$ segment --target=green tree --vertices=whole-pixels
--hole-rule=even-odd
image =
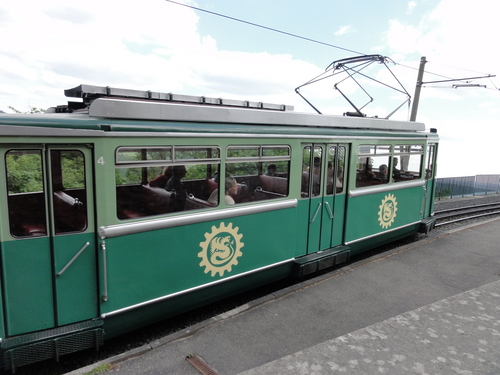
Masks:
[[[10,151],[6,157],[6,163],[9,195],[10,194],[43,191],[43,179],[41,161],[41,155],[39,151],[25,151],[21,152],[15,151]]]
[[[11,106],[9,106],[9,110],[10,108],[14,113],[21,114],[38,114],[45,113],[45,110],[40,108],[34,107],[30,107],[30,109],[28,112],[24,112],[20,111],[15,108]]]
[[[63,151],[61,154],[61,160],[62,176],[63,186],[65,189],[80,188],[85,188],[85,178],[84,159],[83,154],[79,151],[71,151],[67,152]]]

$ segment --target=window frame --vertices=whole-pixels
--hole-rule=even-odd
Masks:
[[[373,143],[363,143],[358,145],[356,159],[356,170],[360,172],[360,160],[364,158],[383,157],[388,157],[387,163],[388,169],[388,174],[387,181],[382,185],[397,184],[419,180],[425,177],[423,172],[426,148],[427,144],[418,142],[406,141],[400,142],[396,142],[375,144]],[[394,176],[394,158],[396,157],[401,162],[403,156],[415,157],[414,156],[420,155],[419,171],[409,171],[408,178],[395,180]],[[356,173],[355,189],[363,189],[381,185],[374,179],[374,183],[360,184],[359,176]],[[377,164],[373,161],[372,168]],[[402,167],[400,163],[397,167]],[[403,149],[405,148],[410,148],[407,150]],[[414,174],[418,172],[418,175]]]

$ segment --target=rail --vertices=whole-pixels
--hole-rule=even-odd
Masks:
[[[457,208],[438,211],[435,212],[436,222],[435,227],[438,227],[467,220],[475,219],[477,218],[495,215],[500,215],[500,203],[493,203],[491,204],[485,204],[469,206]]]

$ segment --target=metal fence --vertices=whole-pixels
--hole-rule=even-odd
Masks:
[[[477,176],[472,176],[449,178],[437,178],[435,199],[450,198],[491,194],[498,194],[500,190],[500,175],[475,175]]]

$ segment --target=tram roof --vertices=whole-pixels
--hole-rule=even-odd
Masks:
[[[68,105],[50,108],[45,116],[35,116],[38,120],[31,118],[26,125],[36,126],[39,121],[44,123],[37,126],[46,127],[51,122],[64,118],[66,126],[58,123],[57,128],[86,129],[103,130],[99,123],[105,122],[109,131],[165,131],[169,122],[179,132],[183,122],[188,129],[188,122],[215,126],[219,130],[227,126],[226,132],[232,132],[235,127],[250,126],[254,129],[274,127],[285,128],[289,127],[305,129],[351,129],[389,131],[412,133],[424,131],[426,126],[420,122],[400,121],[375,118],[326,115],[322,114],[294,112],[293,106],[195,96],[167,94],[148,91],[131,90],[97,86],[81,85],[65,91],[66,96],[82,98],[84,102],[68,102]],[[135,129],[134,123],[138,122],[142,123]],[[69,118],[73,118],[72,124],[67,123]]]
[[[234,124],[292,126],[362,129],[408,131],[425,131],[425,124],[417,122],[398,121],[374,118],[325,115],[288,111],[259,109],[253,108],[217,106],[211,105],[183,104],[164,102],[146,101],[115,98],[100,98],[93,101],[88,108],[89,116],[96,117],[122,119],[167,121]]]

